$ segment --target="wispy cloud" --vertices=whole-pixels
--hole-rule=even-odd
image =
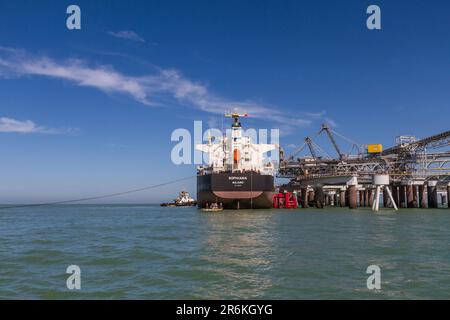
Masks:
[[[145,43],[146,42],[145,39],[144,39],[135,32],[130,30],[124,30],[120,31],[110,31],[107,33],[114,37],[128,40]]]
[[[117,72],[112,68],[107,66],[93,67],[87,66],[83,61],[76,59],[70,59],[63,62],[58,62],[47,57],[35,57],[21,50],[0,47],[0,75],[11,76],[31,75],[51,77],[70,81],[80,86],[94,87],[106,92],[119,92],[129,94],[136,100],[145,104],[151,104],[147,97],[146,89],[143,86],[138,78],[129,77]]]
[[[26,120],[22,121],[10,118],[4,117],[0,117],[0,132],[5,133],[31,133],[44,132],[46,129],[37,125],[32,121],[30,120]]]
[[[30,120],[19,120],[11,118],[5,117],[0,117],[0,133],[11,133],[30,134],[34,133],[53,134],[74,134],[79,130],[69,128],[53,129],[38,125],[34,122]]]
[[[69,81],[79,86],[90,87],[109,93],[119,93],[128,95],[136,101],[148,106],[162,106],[174,100],[183,106],[193,108],[211,114],[222,114],[236,106],[248,113],[253,117],[277,124],[281,126],[295,128],[307,126],[321,114],[309,114],[299,111],[299,116],[288,114],[278,107],[267,106],[250,100],[236,100],[225,98],[210,91],[205,85],[184,77],[180,71],[173,69],[162,69],[156,67],[153,73],[140,76],[128,75],[118,71],[109,65],[93,66],[84,61],[77,59],[69,59],[62,61],[58,61],[49,57],[32,55],[22,50],[0,47],[0,76],[6,77],[15,76],[42,76]]]

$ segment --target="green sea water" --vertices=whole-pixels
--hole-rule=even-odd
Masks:
[[[218,213],[205,213],[192,208],[163,208],[152,205],[67,205],[61,206],[0,210],[0,298],[7,299],[284,299],[448,299],[450,295],[450,211],[446,209],[405,209],[396,214],[386,210],[374,215],[369,209],[350,210],[337,208],[285,210],[226,211]],[[81,290],[69,290],[66,286],[66,267],[77,264],[81,270]],[[378,265],[381,270],[381,290],[368,290],[366,268],[370,265]]]

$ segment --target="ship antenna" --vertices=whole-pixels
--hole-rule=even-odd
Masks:
[[[234,119],[233,125],[231,126],[236,127],[241,127],[239,120],[240,117],[248,117],[248,113],[239,113],[237,109],[238,108],[233,108],[235,109],[231,112],[224,115],[225,117],[229,117]]]

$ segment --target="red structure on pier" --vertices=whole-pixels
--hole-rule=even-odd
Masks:
[[[295,193],[285,192],[283,193],[275,193],[273,197],[273,208],[288,209],[294,209],[298,208],[298,205],[297,196]]]

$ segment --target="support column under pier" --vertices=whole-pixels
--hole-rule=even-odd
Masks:
[[[413,208],[415,207],[414,200],[413,185],[408,185],[406,186],[407,200],[407,207],[409,208]]]
[[[329,194],[325,194],[324,199],[324,206],[329,206],[330,204],[330,198]]]
[[[394,201],[397,205],[398,206],[400,206],[399,201],[399,187],[394,185],[392,187],[392,193]]]
[[[298,205],[302,207],[300,208],[304,208],[304,194],[302,189],[300,189],[298,195]]]
[[[419,206],[418,195],[418,187],[417,185],[413,185],[413,198],[414,208],[417,208]]]
[[[383,207],[386,208],[392,207],[392,204],[388,194],[387,189],[391,187],[387,185],[383,187]]]
[[[308,202],[309,204],[307,205],[311,206],[314,206],[315,193],[314,190],[310,190],[308,196]]]
[[[450,208],[450,185],[448,185],[447,188],[447,207]]]
[[[367,187],[366,190],[364,192],[364,203],[367,208],[370,204],[369,201],[370,203],[369,198],[369,193],[370,191]]]
[[[347,190],[348,194],[348,205],[350,209],[356,209],[357,207],[357,189],[356,185],[350,185]]]
[[[427,208],[427,201],[426,190],[425,185],[419,185],[419,204],[420,208],[424,208],[423,209]]]
[[[316,187],[314,191],[314,196],[315,194],[314,200],[316,209],[317,208],[323,208],[324,206],[324,195],[323,188],[321,187]]]
[[[363,207],[364,205],[364,190],[359,190],[359,207]]]
[[[346,205],[346,191],[343,189],[341,189],[339,195],[339,199],[340,207],[345,207]]]
[[[375,195],[375,190],[370,189],[368,190],[369,204],[368,203],[369,207],[372,207],[373,206],[373,202]]]
[[[400,203],[399,207],[401,208],[405,208],[406,206],[406,196],[405,198],[406,186],[404,185],[400,185],[399,188],[399,203]]]
[[[307,188],[302,188],[300,192],[301,192],[301,202],[302,208],[308,208],[308,192]]]
[[[437,185],[437,181],[428,181],[428,185],[427,189],[428,193],[428,207],[431,208],[438,208],[438,202]]]

